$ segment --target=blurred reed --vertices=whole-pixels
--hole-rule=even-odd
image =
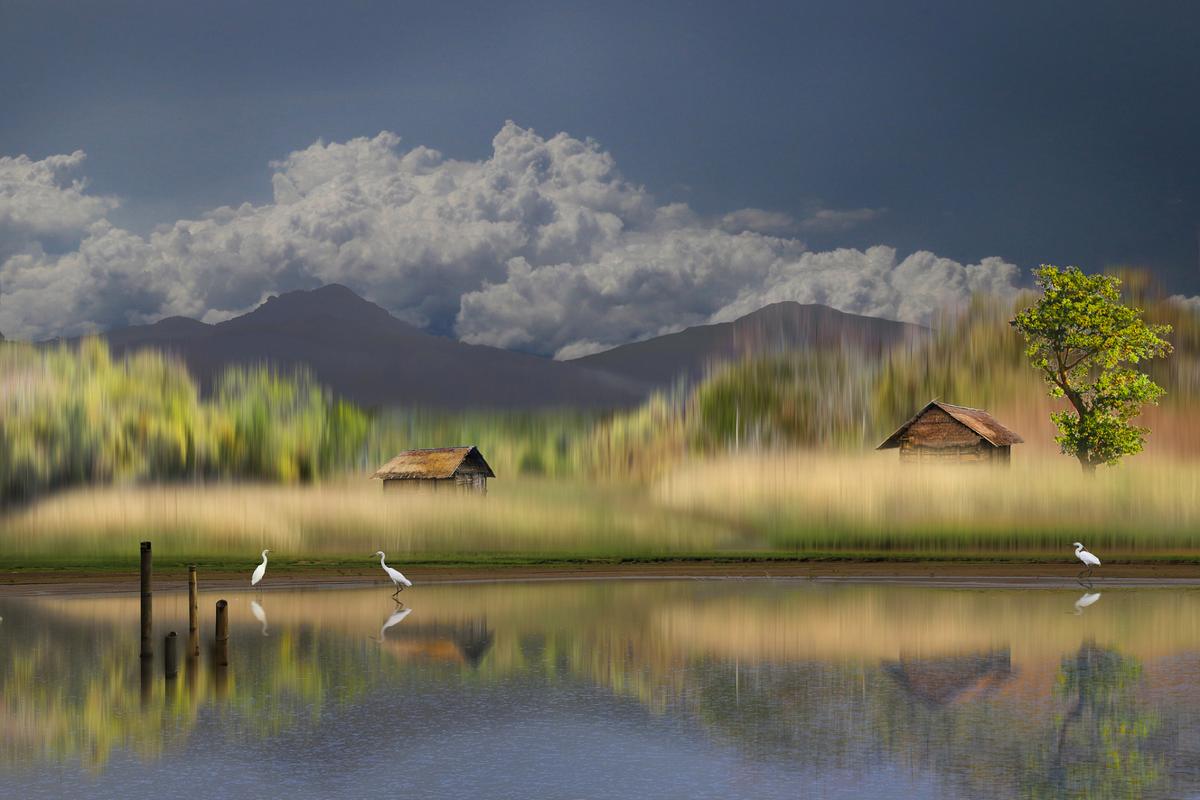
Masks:
[[[0,519],[6,564],[79,564],[127,561],[140,539],[153,538],[160,562],[181,564],[192,558],[220,562],[270,546],[281,563],[357,561],[381,548],[401,562],[496,563],[523,561],[773,557],[780,556],[997,558],[1071,560],[1070,543],[1080,539],[1107,561],[1200,558],[1200,463],[1148,458],[1086,478],[1073,463],[1059,457],[1015,457],[1012,469],[900,465],[893,452],[856,456],[798,451],[749,453],[683,465],[653,484],[519,477],[494,481],[487,497],[454,494],[386,493],[363,476],[309,486],[231,484],[88,488],[58,494]]]
[[[942,466],[900,464],[893,450],[857,456],[810,452],[751,454],[691,465],[664,478],[656,489],[656,501],[683,514],[701,514],[756,533],[769,548],[814,552],[960,556],[1008,554],[1070,558],[1069,543],[1080,539],[1103,557],[1131,558],[1200,552],[1200,463],[1162,458],[1134,459],[1122,466],[1104,469],[1090,479],[1073,463],[1059,456],[1023,455],[1018,447],[1011,468],[976,465]]]
[[[142,538],[152,538],[158,563],[179,563],[191,559],[227,561],[232,556],[271,547],[276,563],[309,559],[362,561],[381,548],[399,562],[447,560],[457,562],[498,559],[514,555],[536,558],[640,557],[714,551],[729,543],[720,526],[695,521],[649,503],[642,492],[627,486],[594,487],[575,482],[531,478],[496,482],[486,498],[461,494],[383,493],[379,482],[358,476],[310,486],[232,484],[86,488],[61,493],[0,519],[1,561],[45,564],[102,562],[128,557]]]

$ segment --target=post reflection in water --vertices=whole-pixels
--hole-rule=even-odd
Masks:
[[[181,792],[201,770],[213,796],[240,796],[235,769],[211,773],[212,758],[239,765],[249,743],[262,779],[286,783],[294,799],[352,793],[370,773],[403,781],[424,796],[581,796],[793,797],[799,784],[819,795],[889,797],[1181,797],[1200,792],[1194,761],[1200,734],[1200,594],[1190,589],[1110,589],[1105,603],[1064,590],[965,590],[774,581],[620,581],[422,587],[420,614],[398,604],[385,619],[374,590],[272,592],[270,637],[264,607],[246,596],[230,595],[229,667],[218,667],[210,652],[186,660],[183,682],[140,671],[135,627],[138,597],[5,599],[5,638],[0,660],[0,796],[143,796],[120,779],[134,765],[161,794]],[[187,619],[186,595],[157,594],[155,620],[166,631]],[[378,738],[380,706],[405,719],[402,752],[393,737]]]

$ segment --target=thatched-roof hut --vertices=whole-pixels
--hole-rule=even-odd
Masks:
[[[381,467],[372,477],[383,481],[383,489],[419,488],[436,490],[453,488],[481,493],[487,493],[487,479],[495,477],[494,472],[475,446],[455,447],[411,450],[400,453]]]
[[[899,448],[901,461],[927,462],[1009,463],[1011,445],[1024,442],[1020,436],[1002,425],[986,411],[935,401],[930,402],[886,439],[877,449]]]

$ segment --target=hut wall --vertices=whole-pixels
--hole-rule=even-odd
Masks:
[[[383,489],[388,492],[401,491],[436,491],[451,488],[455,485],[453,479],[417,479],[395,478],[383,480]]]
[[[908,463],[983,463],[1006,464],[1010,462],[1011,450],[1009,446],[996,447],[981,439],[978,444],[953,446],[932,446],[918,445],[908,441],[902,441],[900,448],[900,461]]]
[[[383,490],[390,492],[411,491],[441,491],[458,490],[486,494],[487,488],[487,479],[483,474],[472,472],[465,474],[456,473],[454,477],[442,479],[408,479],[400,478],[383,480]]]
[[[457,487],[463,490],[482,494],[486,494],[487,490],[487,477],[482,472],[461,470],[455,473],[454,481]]]

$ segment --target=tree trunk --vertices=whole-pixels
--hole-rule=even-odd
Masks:
[[[1090,460],[1089,454],[1086,451],[1084,452],[1077,453],[1077,458],[1085,475],[1094,475],[1096,471],[1097,465]]]

